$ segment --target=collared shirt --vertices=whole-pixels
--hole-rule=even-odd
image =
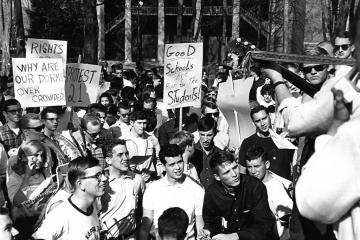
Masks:
[[[211,158],[216,152],[221,151],[218,147],[214,146],[211,150],[208,155],[203,151],[199,141],[196,145],[195,143],[195,149],[197,150],[194,155],[190,160],[194,165],[198,172],[199,177],[201,182],[205,189],[214,182],[215,182],[215,179],[213,175],[213,172],[211,171],[209,163]]]
[[[271,211],[269,207],[266,189],[263,183],[255,178],[241,174],[239,186],[235,188],[235,196],[232,195],[227,192],[221,182],[216,182],[207,188],[205,194],[203,210],[204,228],[210,230],[212,236],[222,233],[227,234],[236,232],[241,240],[268,240],[277,239],[274,228],[275,224],[275,220],[272,216]],[[222,217],[227,222],[227,226],[222,230]]]
[[[0,142],[3,143],[4,146],[6,151],[8,152],[10,149],[17,148],[20,146],[24,139],[24,136],[22,132],[20,130],[19,134],[15,134],[15,132],[9,127],[7,123],[4,126],[0,127]]]
[[[171,207],[179,207],[183,209],[187,214],[189,218],[189,225],[187,231],[187,239],[195,239],[194,234],[195,216],[201,216],[202,212],[204,196],[204,190],[199,184],[195,182],[190,178],[186,176],[182,183],[172,184],[169,182],[167,176],[155,181],[148,186],[145,192],[143,200],[143,208],[148,210],[152,210],[154,214],[154,218],[153,221],[156,229],[157,227],[158,219],[165,210]]]

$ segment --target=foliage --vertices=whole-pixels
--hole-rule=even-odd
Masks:
[[[35,38],[40,38],[62,40],[68,41],[68,49],[77,48],[82,48],[84,39],[83,34],[83,12],[80,0],[31,0],[32,4],[32,8],[29,12],[30,18],[31,19],[29,36]]]

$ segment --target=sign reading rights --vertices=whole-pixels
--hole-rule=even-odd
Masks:
[[[12,58],[15,98],[20,102],[23,107],[57,106],[66,104],[65,99],[65,80],[63,76],[63,72],[62,59],[48,58]]]
[[[201,103],[200,95],[201,95],[202,70],[203,48],[203,43],[179,43],[177,44],[165,44],[164,69],[164,105],[168,108],[175,108],[192,106],[196,107],[200,107]]]
[[[67,106],[74,106],[85,107],[92,103],[96,102],[97,92],[98,94],[100,76],[101,70],[101,66],[97,65],[84,64],[72,63],[68,63],[66,69],[66,83],[65,85]]]
[[[62,60],[63,66],[65,69],[67,57],[67,41],[54,40],[46,39],[42,39],[28,38],[27,42],[26,43],[26,57],[29,58],[61,58]]]

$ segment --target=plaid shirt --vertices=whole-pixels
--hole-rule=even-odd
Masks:
[[[7,123],[4,126],[0,127],[0,142],[4,145],[6,152],[13,148],[18,148],[22,143],[24,139],[24,134],[20,131],[18,135],[15,134],[10,128]]]

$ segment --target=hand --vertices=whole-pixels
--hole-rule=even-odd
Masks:
[[[232,233],[230,234],[218,234],[214,236],[213,236],[212,240],[239,240],[239,238],[237,234],[238,233]]]
[[[335,102],[334,105],[334,120],[337,121],[344,122],[348,120],[349,120],[351,112],[351,111],[348,104],[345,103],[344,98],[343,92],[341,90],[337,90],[333,89],[332,90],[334,97]]]
[[[198,239],[200,240],[211,239],[210,236],[210,231],[206,229],[199,229],[197,234],[198,234],[197,240]]]

